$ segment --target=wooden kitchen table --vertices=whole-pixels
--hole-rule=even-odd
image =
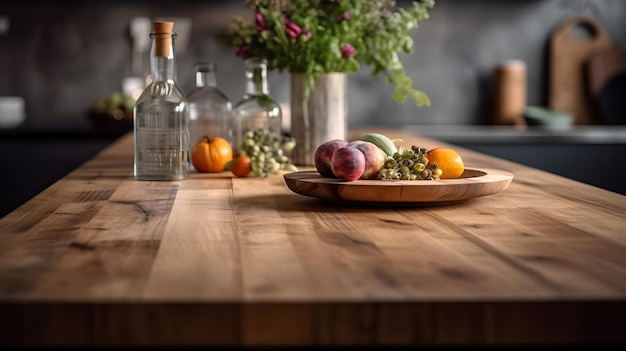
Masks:
[[[166,182],[134,181],[132,174],[133,135],[125,135],[91,160],[0,220],[0,346],[92,346],[311,345],[533,345],[618,344],[626,342],[626,196],[611,192],[497,158],[458,148],[467,166],[492,168],[511,172],[516,177],[505,191],[461,203],[431,207],[394,207],[341,205],[291,193],[280,174],[265,179],[233,177],[229,172],[191,175],[189,180]],[[393,130],[383,130],[390,137],[404,139],[405,144],[431,148],[442,143]],[[374,130],[364,129],[351,133],[355,136]],[[581,165],[590,165],[592,160],[581,160]],[[599,171],[611,172],[608,165]]]

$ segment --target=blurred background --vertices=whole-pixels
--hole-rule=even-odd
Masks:
[[[626,95],[621,53],[626,47],[626,1],[611,0],[439,0],[427,19],[414,31],[415,53],[400,56],[416,87],[427,93],[432,102],[432,107],[418,107],[410,102],[398,104],[391,97],[392,88],[382,78],[373,80],[368,67],[349,77],[349,126],[395,126],[546,170],[625,194],[625,186],[611,167],[621,167],[626,141],[624,102]],[[186,94],[194,88],[194,63],[202,61],[216,62],[218,86],[234,103],[242,97],[244,86],[244,65],[231,49],[221,47],[214,41],[214,34],[226,27],[233,15],[252,16],[242,1],[192,0],[165,1],[155,0],[103,0],[54,2],[34,0],[3,1],[0,9],[0,216],[4,215],[92,156],[130,128],[127,118],[111,119],[89,113],[101,99],[119,99],[122,93],[132,94],[136,83],[148,74],[149,32],[152,19],[175,20],[178,83]],[[555,79],[563,79],[559,86],[580,86],[587,92],[583,113],[551,109],[558,97],[551,85]],[[289,75],[284,73],[269,72],[270,93],[289,111]],[[572,34],[579,41],[557,53],[551,44],[563,23],[574,18],[582,19],[582,25],[573,27]],[[599,73],[593,78],[588,55],[581,59],[591,46],[611,52],[611,57],[597,62]],[[499,104],[514,104],[522,98],[523,116],[514,120],[497,114]],[[515,69],[521,69],[523,80],[515,79]],[[397,1],[400,6],[409,2]]]

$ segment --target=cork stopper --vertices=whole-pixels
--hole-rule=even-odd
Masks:
[[[170,57],[172,53],[171,54],[172,42],[172,34],[174,22],[153,22],[153,33],[155,40],[155,45],[156,56],[163,57]]]

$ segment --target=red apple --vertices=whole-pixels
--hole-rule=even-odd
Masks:
[[[334,178],[335,176],[333,173],[331,165],[331,159],[334,152],[338,149],[346,146],[348,143],[347,141],[339,139],[335,139],[322,143],[316,150],[314,156],[314,160],[315,166],[318,171],[323,177],[327,177]]]
[[[340,179],[348,181],[353,181],[359,179],[362,175],[365,169],[365,156],[361,151],[353,147],[343,147],[336,150],[333,154],[331,160],[331,166],[333,174]]]

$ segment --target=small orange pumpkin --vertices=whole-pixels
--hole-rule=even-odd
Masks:
[[[232,160],[233,154],[232,149],[228,141],[221,137],[217,137],[210,139],[206,136],[205,136],[193,146],[191,156],[192,164],[198,172],[205,173],[214,173],[224,171],[226,163]]]

